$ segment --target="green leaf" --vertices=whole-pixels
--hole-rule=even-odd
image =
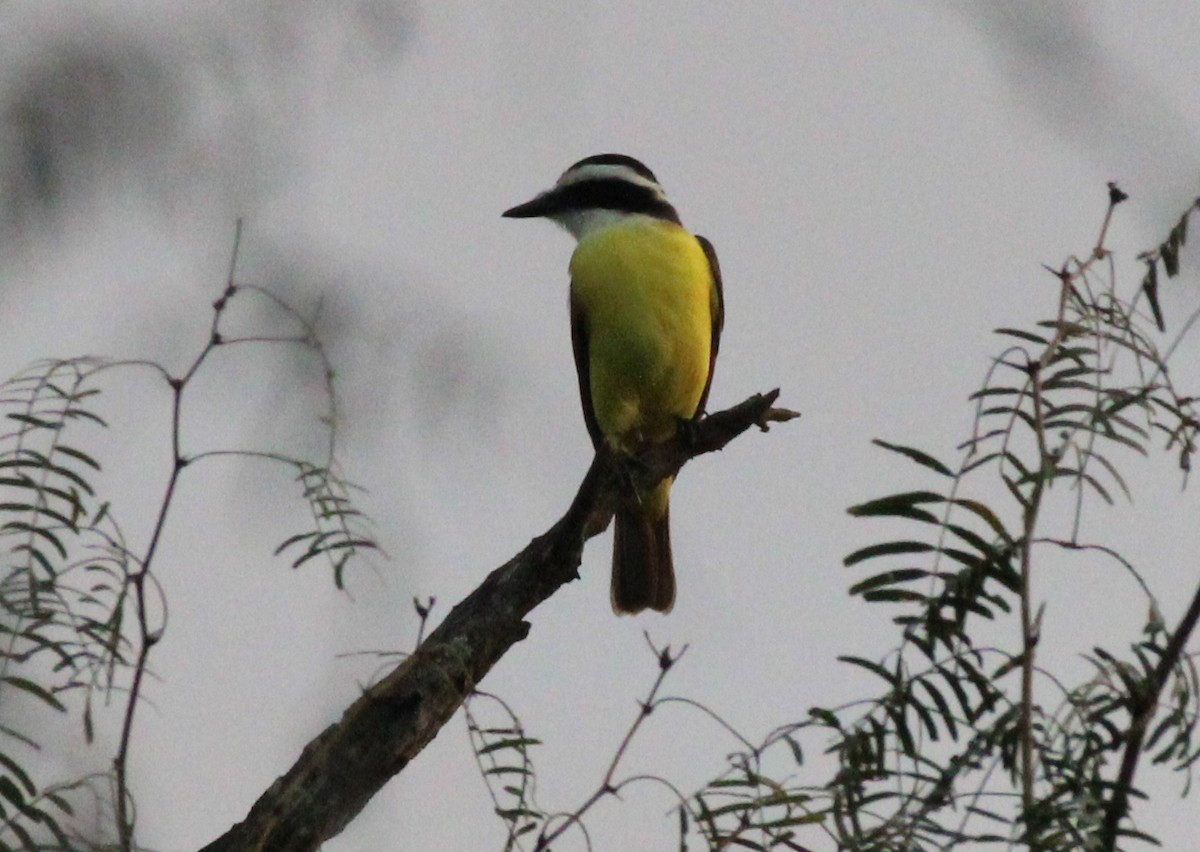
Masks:
[[[1019,339],[1043,345],[1048,345],[1049,341],[1045,338],[1039,336],[1030,332],[1013,328],[1002,327],[994,330],[994,333]]]
[[[989,680],[969,661],[960,657],[957,661],[962,671],[972,683],[980,697],[979,711],[989,711],[994,705],[996,700],[996,691]]]
[[[927,553],[935,550],[934,546],[923,542],[913,541],[897,541],[868,546],[852,553],[844,558],[844,566],[850,567],[858,563],[883,556],[902,554]]]
[[[22,521],[10,521],[0,526],[0,531],[6,531],[11,530],[23,532],[27,532],[40,537],[50,542],[58,552],[62,559],[66,559],[68,555],[65,547],[58,538],[51,532],[45,528],[37,527]]]
[[[1178,245],[1174,243],[1170,239],[1160,245],[1159,249],[1161,258],[1168,277],[1174,277],[1179,273],[1178,250]]]
[[[56,697],[39,685],[29,679],[11,675],[0,677],[0,684],[6,684],[22,690],[36,697],[53,708],[61,712],[66,712],[66,708]]]
[[[944,547],[940,549],[940,553],[956,563],[974,571],[984,569],[989,561],[989,554],[980,555],[956,548],[948,547]]]
[[[986,558],[995,558],[998,548],[985,540],[978,534],[972,530],[957,524],[946,524],[946,530],[956,536]]]
[[[975,500],[960,498],[953,501],[955,506],[965,509],[983,520],[1001,540],[1007,543],[1012,543],[1013,539],[999,518],[987,505]]]
[[[537,739],[524,737],[519,737],[497,741],[477,750],[477,754],[481,756],[487,754],[498,751],[508,749],[515,749],[523,751],[527,747],[531,745],[540,745],[541,741]]]
[[[1002,481],[1009,491],[1010,495],[1017,501],[1023,511],[1028,511],[1029,505],[1028,498],[1021,489],[1021,485],[1027,481],[1023,477],[1020,482],[1007,475],[1001,475]]]
[[[496,810],[497,815],[504,819],[511,821],[520,818],[541,818],[541,814],[526,808],[501,808]]]
[[[1133,502],[1132,494],[1125,481],[1116,468],[1103,455],[1093,452],[1089,458],[1101,464],[1117,484],[1128,501]]]
[[[1191,213],[1193,208],[1189,208],[1181,217],[1173,228],[1170,236],[1179,246],[1183,246],[1186,242],[1188,225]]]
[[[1026,655],[1024,653],[1016,655],[1008,655],[1008,658],[992,673],[991,677],[993,682],[997,682],[1010,672],[1023,665]]]
[[[311,531],[290,536],[277,546],[272,554],[277,556],[289,547],[302,541],[315,538],[320,535],[320,531]]]
[[[74,816],[75,812],[69,801],[64,797],[53,791],[48,790],[43,793],[44,799],[50,802],[63,813],[68,816]],[[67,844],[60,837],[60,840],[65,847]]]
[[[1181,722],[1175,714],[1169,714],[1162,719],[1155,727],[1147,737],[1143,749],[1144,751],[1148,752],[1152,750],[1163,735],[1172,728]],[[1169,751],[1174,744],[1170,743],[1162,754],[1170,757]]]
[[[894,689],[899,689],[899,681],[898,677],[882,665],[860,657],[854,656],[840,656],[836,658],[840,661],[860,667],[882,678]]]
[[[67,455],[78,460],[97,471],[101,470],[101,464],[89,455],[81,451],[65,445],[60,444],[56,448],[57,452]]]
[[[953,477],[953,472],[942,463],[932,456],[917,449],[910,447],[886,442],[880,439],[875,439],[871,442],[880,447],[904,456],[925,467],[947,477]]]
[[[7,769],[17,780],[25,790],[29,798],[37,795],[37,789],[32,780],[22,767],[4,753],[0,753],[0,765]]]
[[[887,496],[851,507],[847,510],[852,516],[861,517],[881,516],[886,517],[903,517],[933,524],[939,523],[939,519],[929,512],[919,508],[920,504],[945,502],[945,498],[941,495],[931,491],[916,491]]]
[[[1165,332],[1165,324],[1158,297],[1158,286],[1157,263],[1150,258],[1147,262],[1147,271],[1142,281],[1142,290],[1146,295],[1156,326],[1160,332]]]
[[[957,723],[951,710],[943,695],[928,678],[922,678],[916,681],[930,697],[937,709],[939,715],[947,729],[951,739],[957,740]]]
[[[954,695],[964,715],[968,722],[973,722],[978,716],[976,705],[972,703],[966,691],[963,687],[960,677],[943,665],[938,665],[934,667],[942,677]]]
[[[768,821],[764,822],[760,826],[763,830],[813,824],[823,822],[826,817],[825,812],[815,812],[815,813],[796,815]],[[777,802],[769,801],[764,804],[778,804]],[[805,801],[809,798],[805,796]]]
[[[861,596],[865,602],[875,603],[879,602],[888,603],[907,603],[924,602],[928,599],[926,595],[919,592],[909,590],[889,588],[862,592]]]
[[[33,850],[43,848],[41,844],[37,843],[32,837],[29,832],[22,827],[21,823],[14,818],[4,823],[5,828],[17,836],[20,842],[17,849],[24,850]],[[4,851],[7,852],[7,846]]]
[[[909,692],[906,696],[905,705],[914,711],[924,726],[931,740],[936,741],[939,739],[939,729],[933,717],[928,708],[913,695],[910,684]]]
[[[1080,471],[1079,475],[1082,480],[1092,487],[1107,504],[1114,505],[1114,500],[1110,494],[1096,478],[1091,475]]]
[[[69,480],[74,483],[82,490],[90,495],[94,495],[94,491],[90,484],[82,477],[73,471],[60,465],[49,465],[47,468],[56,474]]]
[[[534,773],[529,769],[525,767],[511,766],[497,766],[482,771],[484,776],[518,775],[523,776],[533,776]]]
[[[375,549],[379,546],[371,540],[358,538],[346,538],[334,542],[325,547],[323,551],[327,552],[349,548],[355,549],[359,548],[366,549]]]
[[[809,715],[820,723],[828,727],[838,730],[842,729],[840,722],[834,713],[824,708],[818,707],[811,707],[809,710]]]
[[[89,692],[86,699],[82,719],[85,740],[88,745],[94,744],[94,728],[91,698],[91,692]]]
[[[798,766],[804,766],[804,760],[803,751],[799,741],[790,735],[784,734],[782,737],[789,747],[792,753],[793,758]]]
[[[910,706],[887,702],[882,706],[885,712],[891,720],[894,732],[906,756],[911,756],[916,753],[916,746],[907,722],[905,707]]]
[[[6,776],[0,776],[0,796],[12,803],[20,812],[25,813],[29,811],[25,796],[12,780],[12,779]],[[12,827],[10,823],[7,827]]]
[[[59,424],[55,422],[36,417],[32,415],[21,413],[10,413],[5,416],[9,419],[33,428],[54,429],[58,428]]]
[[[108,424],[104,419],[90,411],[85,409],[72,407],[65,412],[65,416],[69,418],[89,420],[102,427],[107,428]]]
[[[924,569],[908,568],[884,572],[859,582],[850,588],[849,594],[856,595],[883,587],[910,582],[930,576],[930,572]]]

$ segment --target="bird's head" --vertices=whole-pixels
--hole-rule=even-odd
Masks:
[[[609,153],[591,156],[576,162],[561,175],[553,188],[541,193],[531,200],[505,211],[502,216],[512,218],[547,217],[565,228],[578,240],[592,232],[635,216],[645,216],[679,223],[679,217],[651,170],[639,161],[626,155]]]

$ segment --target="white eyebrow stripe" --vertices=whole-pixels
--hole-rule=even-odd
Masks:
[[[660,184],[643,176],[628,166],[612,164],[589,164],[576,169],[567,171],[559,179],[555,186],[559,188],[588,180],[603,179],[618,179],[636,185],[652,189],[656,194],[663,196],[664,192]]]

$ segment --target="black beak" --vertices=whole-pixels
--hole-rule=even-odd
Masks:
[[[552,192],[548,192],[537,195],[534,199],[506,210],[501,216],[508,218],[531,218],[547,216],[556,209],[556,200]]]

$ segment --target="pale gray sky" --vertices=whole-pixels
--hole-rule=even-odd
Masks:
[[[158,566],[172,609],[132,759],[141,841],[155,849],[192,849],[227,829],[354,696],[375,663],[334,655],[364,649],[407,649],[416,633],[410,597],[437,595],[435,618],[563,511],[591,456],[576,397],[566,313],[568,237],[545,223],[502,221],[499,212],[548,186],[571,161],[606,150],[636,155],[655,170],[688,226],[714,240],[724,271],[728,318],[710,404],[719,408],[776,385],[805,418],[690,465],[676,487],[672,516],[680,598],[671,616],[616,619],[608,608],[608,537],[587,548],[582,575],[534,614],[532,631],[483,684],[513,703],[536,738],[542,806],[569,811],[593,789],[656,672],[641,635],[690,649],[668,689],[706,703],[751,737],[874,687],[834,662],[838,654],[882,655],[893,638],[880,615],[845,597],[855,577],[840,560],[878,534],[844,507],[915,483],[913,469],[867,446],[873,436],[922,446],[949,459],[970,425],[969,395],[999,347],[989,330],[1051,315],[1056,289],[1041,267],[1090,250],[1105,206],[1105,181],[1117,180],[1130,195],[1111,232],[1124,282],[1137,283],[1136,252],[1153,244],[1200,189],[1199,12],[1191,3],[756,3],[751,4],[494,2],[359,3],[344,10],[316,2],[250,8],[146,1],[120,4],[5,3],[0,15],[0,102],[50,104],[49,137],[95,139],[95,148],[61,147],[45,174],[14,153],[14,114],[0,128],[0,262],[4,376],[38,357],[87,353],[161,358],[178,368],[205,337],[237,214],[246,217],[241,274],[307,304],[321,296],[342,392],[344,460],[393,559],[352,576],[348,602],[316,565],[295,573],[269,553],[303,518],[285,475],[228,463],[190,471]],[[493,849],[503,842],[459,719],[328,849]],[[309,364],[265,354],[218,363],[188,423],[191,447],[270,440],[301,448],[316,376]],[[128,378],[113,397],[109,465],[134,537],[167,472],[162,440],[168,396]],[[678,710],[652,719],[628,760],[630,771],[661,770],[688,791],[720,771],[733,744],[703,718]],[[1102,640],[1114,593],[1130,593],[1124,576],[1046,581],[1048,636]],[[597,849],[671,848],[670,800],[655,791],[602,805],[590,822]],[[1145,809],[1145,828],[1181,842],[1198,828],[1169,821],[1176,783],[1160,806]],[[1193,281],[1167,285],[1162,300],[1175,329],[1198,300]],[[1142,566],[1161,582],[1194,576],[1194,543],[1178,543],[1177,562]],[[1166,491],[1162,511],[1196,510],[1162,464],[1145,481]],[[1139,497],[1137,514],[1153,519],[1158,503]],[[30,201],[41,189],[57,200],[49,209]]]

